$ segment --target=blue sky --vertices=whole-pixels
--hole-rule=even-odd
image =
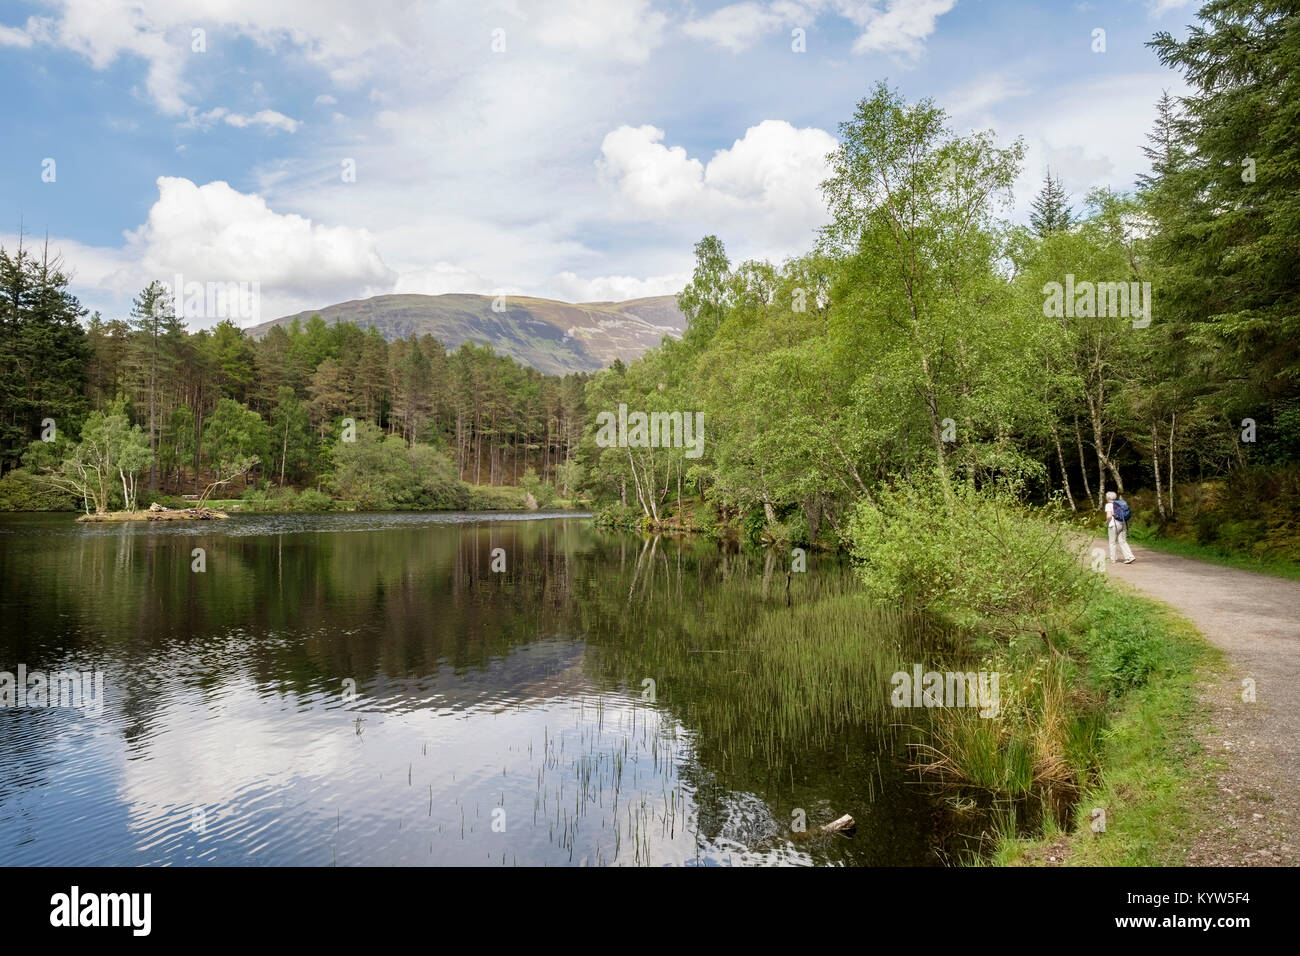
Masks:
[[[0,3],[0,77],[6,88],[6,121],[0,127],[0,242],[12,248],[21,226],[31,242],[47,235],[75,273],[74,291],[108,318],[125,314],[132,296],[151,279],[260,283],[260,319],[385,292],[505,292],[586,301],[675,292],[689,275],[694,241],[717,232],[734,258],[782,258],[807,250],[824,216],[818,187],[838,125],[879,78],[913,98],[932,97],[949,111],[954,129],[993,128],[1003,140],[1024,136],[1029,154],[1008,215],[1022,218],[1048,164],[1078,199],[1096,184],[1126,189],[1145,165],[1140,152],[1161,89],[1186,90],[1143,44],[1160,28],[1181,34],[1196,8],[1186,0],[1122,0],[1030,3],[1010,0],[782,0],[711,4],[636,0],[419,3],[379,0],[53,0]],[[1105,30],[1105,52],[1094,52],[1096,29]]]

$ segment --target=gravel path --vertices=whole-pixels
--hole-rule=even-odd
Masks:
[[[1217,800],[1210,813],[1211,823],[1192,839],[1187,863],[1195,865],[1299,865],[1300,838],[1300,583],[1170,555],[1139,547],[1133,549],[1137,559],[1132,565],[1107,565],[1113,577],[1178,610],[1228,656],[1232,673],[1202,686],[1202,700],[1210,716],[1202,743],[1224,766],[1217,779]],[[1254,680],[1255,702],[1242,701],[1244,680]]]

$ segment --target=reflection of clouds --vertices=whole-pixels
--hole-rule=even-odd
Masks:
[[[262,697],[254,681],[243,678],[224,686],[218,696],[205,698],[193,694],[169,695],[157,706],[148,740],[138,742],[138,755],[124,764],[121,796],[140,810],[194,805],[211,807],[232,804],[246,791],[272,787],[300,776],[330,777],[343,771],[352,759],[355,748],[347,733],[350,721],[347,712],[339,709],[299,709],[297,695]]]

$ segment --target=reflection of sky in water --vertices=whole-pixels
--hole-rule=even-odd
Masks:
[[[343,515],[245,515],[202,525],[83,526],[66,516],[0,516],[0,669],[105,671],[105,714],[0,710],[0,864],[249,864],[687,865],[930,862],[931,807],[891,752],[891,738],[868,724],[839,724],[817,733],[792,730],[782,745],[793,758],[774,764],[764,751],[779,716],[773,684],[746,680],[748,656],[708,645],[744,634],[765,600],[783,611],[780,588],[766,588],[771,555],[730,553],[707,541],[647,543],[637,535],[605,534],[579,519],[527,520],[523,516]],[[809,830],[848,811],[860,822],[854,839],[790,837],[791,814],[806,811]],[[844,587],[836,573],[811,573],[794,582],[796,604]],[[495,546],[508,553],[508,573],[490,574],[487,561]],[[658,679],[658,704],[641,700],[643,678]],[[206,573],[191,573],[191,548],[207,551]],[[343,679],[356,678],[359,699],[345,703]],[[491,829],[496,808],[505,810],[505,833]]]
[[[745,794],[728,794],[707,838],[696,839],[698,823],[693,787],[680,774],[693,757],[690,734],[636,694],[600,693],[581,674],[582,644],[550,640],[516,648],[481,671],[454,672],[447,666],[427,678],[364,686],[352,704],[333,686],[299,696],[230,672],[202,695],[182,662],[150,661],[150,684],[162,689],[144,726],[132,726],[108,676],[108,702],[101,720],[71,711],[0,711],[0,736],[7,755],[0,773],[0,861],[6,864],[238,864],[677,865],[812,861],[782,840],[752,838],[777,831],[764,802]],[[504,832],[493,832],[494,809],[504,809]]]

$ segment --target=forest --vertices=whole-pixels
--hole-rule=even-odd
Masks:
[[[927,100],[910,103],[882,82],[842,125],[824,192],[831,220],[807,255],[780,264],[730,261],[718,236],[697,244],[694,276],[678,300],[688,319],[688,333],[630,366],[599,372],[586,387],[589,409],[703,410],[707,437],[703,460],[690,461],[681,449],[583,447],[590,479],[628,504],[622,518],[662,525],[686,489],[707,499],[705,526],[726,512],[741,515],[757,537],[798,542],[843,541],[853,508],[908,483],[1009,488],[1017,500],[1054,501],[1075,514],[1100,509],[1107,489],[1128,495],[1142,522],[1220,544],[1300,558],[1300,476],[1300,160],[1295,139],[1300,39],[1280,6],[1224,2],[1206,5],[1205,22],[1181,42],[1162,32],[1149,42],[1164,63],[1183,72],[1194,94],[1162,97],[1144,149],[1151,168],[1127,193],[1097,188],[1075,201],[1049,169],[1025,226],[1006,221],[1011,189],[1023,169],[1024,146],[988,131],[954,134],[941,107]]]
[[[142,290],[127,318],[86,317],[57,258],[28,244],[0,254],[0,505],[16,509],[48,506],[50,486],[84,508],[133,507],[151,495],[297,487],[375,507],[464,506],[463,487],[520,486],[612,506],[605,516],[616,523],[707,529],[721,519],[743,523],[754,539],[842,542],[853,509],[906,482],[933,481],[945,496],[959,483],[1008,488],[1020,501],[1056,502],[1076,512],[1098,509],[1107,488],[1131,496],[1144,521],[1295,555],[1300,536],[1293,519],[1300,457],[1300,308],[1300,159],[1295,142],[1297,39],[1282,14],[1228,1],[1207,6],[1204,23],[1183,40],[1159,33],[1149,42],[1164,63],[1183,72],[1194,94],[1162,97],[1145,149],[1151,168],[1127,193],[1098,188],[1076,199],[1048,169],[1027,226],[1007,221],[1010,193],[1024,167],[1024,144],[989,131],[953,132],[941,106],[878,84],[842,125],[824,191],[830,221],[805,255],[783,262],[732,262],[716,235],[696,244],[694,275],[677,300],[688,321],[684,337],[596,374],[551,378],[471,343],[450,353],[432,337],[387,343],[376,331],[313,319],[252,339],[228,320],[209,330],[187,331],[160,283]],[[597,441],[597,417],[623,405],[647,413],[704,413],[704,449],[604,446]],[[99,485],[90,496],[81,478],[99,446]]]
[[[0,463],[15,494],[36,476],[66,475],[89,435],[112,435],[104,455],[138,474],[141,489],[151,493],[202,493],[214,483],[238,491],[260,485],[325,489],[372,507],[448,507],[463,504],[456,495],[418,492],[435,472],[446,491],[460,481],[483,486],[572,483],[571,461],[581,432],[584,376],[549,377],[472,343],[450,353],[431,336],[388,343],[378,332],[349,323],[328,325],[317,316],[253,339],[228,319],[210,330],[188,331],[175,315],[174,305],[161,282],[142,290],[129,317],[106,321],[96,314],[83,324],[84,310],[67,290],[68,276],[48,252],[21,247],[0,252],[5,304],[0,320],[0,367],[5,381],[0,399]],[[131,508],[141,501],[115,481],[87,506]]]

